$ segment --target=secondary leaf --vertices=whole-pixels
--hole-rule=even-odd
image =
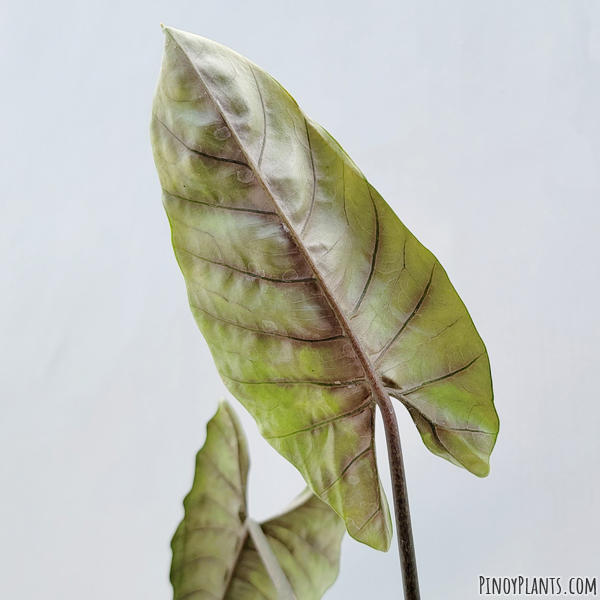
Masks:
[[[173,539],[173,558],[171,574],[175,600],[281,600],[285,597],[300,600],[318,600],[336,579],[338,573],[340,545],[344,530],[344,523],[328,506],[308,490],[299,496],[284,514],[259,525],[247,518],[246,485],[249,463],[246,441],[237,417],[227,402],[222,401],[215,415],[208,424],[206,443],[197,455],[195,478],[191,491],[184,501],[185,515]],[[276,591],[276,576],[284,579],[282,587],[289,589],[289,595]]]
[[[291,96],[263,70],[228,48],[198,36],[165,27],[166,43],[158,88],[153,102],[152,143],[177,258],[185,278],[192,312],[207,341],[225,384],[254,416],[264,437],[300,470],[312,490],[342,515],[351,536],[376,548],[387,550],[391,536],[389,512],[378,476],[374,444],[374,390],[382,384],[407,407],[429,450],[480,476],[486,476],[498,429],[487,353],[467,311],[438,261],[406,228],[339,145],[325,130],[305,116]]]

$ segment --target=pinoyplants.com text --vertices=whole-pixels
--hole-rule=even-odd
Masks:
[[[522,576],[510,577],[487,577],[479,575],[479,596],[494,595],[514,596],[551,595],[597,596],[597,577],[580,577],[563,578],[559,577],[526,577]]]

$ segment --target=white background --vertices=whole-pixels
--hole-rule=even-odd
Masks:
[[[274,1],[59,0],[55,2],[4,0],[0,5],[0,257],[0,406],[0,597],[16,600],[168,600],[169,541],[182,515],[181,500],[190,487],[195,453],[204,441],[206,423],[226,393],[187,306],[183,280],[174,259],[149,144],[148,123],[164,43],[159,22],[217,40],[248,56],[278,79],[310,114],[337,138],[410,229],[438,256],[468,307],[490,353],[501,430],[489,478],[481,480],[428,453],[404,409],[399,409],[423,600],[477,598],[478,576],[600,576],[599,316],[600,258],[600,3],[589,1],[370,1],[338,0]],[[345,538],[340,577],[326,599],[401,598],[396,549],[382,554]],[[250,484],[251,512],[260,520],[279,510],[304,486],[295,470],[258,436],[254,422],[236,402],[249,437],[253,460]],[[385,446],[379,430],[381,468],[385,477]]]

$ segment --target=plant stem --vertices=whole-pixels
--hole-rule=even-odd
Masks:
[[[401,446],[398,425],[393,405],[387,394],[378,394],[377,403],[381,411],[383,420],[386,437],[394,503],[397,536],[405,600],[420,600],[420,595],[415,552],[412,531],[408,497]]]
[[[254,521],[248,518],[247,522],[249,533],[253,541],[259,555],[276,590],[278,599],[281,600],[296,600],[296,597],[290,584],[282,568],[274,554],[270,545],[260,525]]]

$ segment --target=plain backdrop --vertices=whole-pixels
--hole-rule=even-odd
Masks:
[[[478,576],[600,576],[599,307],[600,287],[600,3],[591,1],[344,1],[60,0],[56,2],[4,0],[0,3],[0,372],[0,597],[16,600],[161,600],[169,598],[170,539],[182,515],[182,499],[191,485],[195,454],[205,439],[205,425],[226,392],[188,309],[183,280],[174,258],[149,142],[150,105],[164,46],[160,22],[217,40],[250,58],[282,82],[309,115],[336,137],[409,228],[440,259],[465,302],[490,352],[501,430],[488,479],[479,479],[428,453],[405,410],[398,405],[423,599],[466,600],[478,597]],[[263,441],[249,415],[235,402],[249,437],[253,463],[250,476],[250,510],[257,520],[277,512],[304,487],[298,472]],[[345,537],[340,577],[325,599],[401,598],[397,551],[380,554]],[[385,444],[378,428],[380,462],[386,486]]]

